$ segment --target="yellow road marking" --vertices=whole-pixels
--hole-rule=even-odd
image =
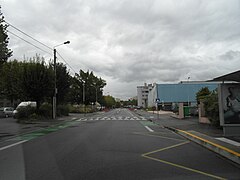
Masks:
[[[177,144],[167,147],[163,148],[153,151],[142,154],[141,156],[151,160],[157,161],[162,163],[170,165],[176,167],[187,170],[193,172],[207,176],[217,179],[224,180],[226,179],[215,175],[214,175],[201,171],[194,169],[181,165],[170,162],[160,159],[148,156],[151,154],[152,154],[166,150],[173,148],[175,148],[182,145],[189,143],[189,141],[186,141],[178,144]]]
[[[160,162],[166,164],[176,167],[190,171],[201,174],[207,176],[217,179],[224,180],[226,179],[218,176],[217,176],[207,173],[194,169],[190,168],[180,165],[170,162],[155,158],[144,155],[142,155],[142,157],[146,157],[145,158]]]
[[[177,147],[185,144],[189,143],[189,141],[187,141],[177,144],[167,147],[156,150],[142,154],[142,156],[147,156],[147,155],[159,152],[169,149]]]
[[[157,137],[167,139],[179,141],[186,141],[184,140],[173,138],[163,136],[150,134],[142,133],[135,132],[132,134],[142,135],[146,136]]]
[[[183,133],[187,134],[195,138],[210,144],[226,151],[239,157],[240,157],[240,153],[234,151],[218,144],[214,143],[210,141],[197,136],[188,132],[181,130],[178,129],[178,131],[179,131]]]

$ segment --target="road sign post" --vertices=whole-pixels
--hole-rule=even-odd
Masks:
[[[156,100],[156,104],[157,108],[156,106],[157,116],[157,120],[159,120],[159,106],[158,108],[160,101],[160,99],[158,97]]]

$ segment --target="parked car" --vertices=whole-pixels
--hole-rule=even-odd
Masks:
[[[15,118],[18,112],[19,107],[20,108],[23,108],[28,106],[35,107],[37,106],[36,102],[32,101],[29,101],[25,102],[21,102],[13,112],[13,117]]]
[[[13,114],[14,108],[12,107],[4,107],[0,108],[0,117],[8,117],[13,116]]]

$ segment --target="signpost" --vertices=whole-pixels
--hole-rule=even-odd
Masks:
[[[156,106],[157,114],[157,118],[159,121],[159,108],[158,107],[160,103],[160,99],[158,97],[155,102],[156,102]]]

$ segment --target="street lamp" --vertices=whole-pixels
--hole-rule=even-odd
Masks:
[[[57,89],[56,80],[57,82],[56,77],[56,58],[57,60],[56,54],[56,50],[55,48],[64,44],[69,44],[70,42],[71,41],[67,41],[65,42],[60,44],[53,47],[54,59],[54,89],[53,104],[53,119],[57,118],[56,117],[56,103]]]
[[[188,107],[190,105],[189,98],[189,86],[188,89]],[[188,76],[188,86],[189,84],[190,76],[189,78]]]

